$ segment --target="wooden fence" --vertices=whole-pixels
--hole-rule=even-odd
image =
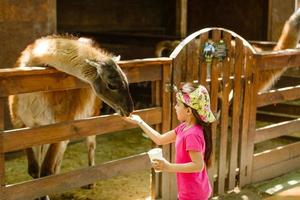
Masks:
[[[178,85],[182,82],[191,81],[196,81],[206,86],[210,91],[212,111],[219,115],[219,120],[211,125],[214,147],[212,165],[209,171],[211,182],[214,182],[214,187],[215,195],[221,194],[238,186],[242,187],[248,184],[274,177],[300,167],[300,160],[299,142],[258,154],[254,154],[254,145],[260,142],[284,135],[290,134],[300,130],[299,118],[263,128],[256,129],[256,117],[257,107],[270,104],[275,104],[282,101],[300,99],[300,85],[258,94],[258,77],[266,70],[300,66],[300,50],[287,50],[283,51],[258,53],[248,42],[234,32],[220,28],[208,28],[195,32],[189,36],[180,43],[170,56],[173,60],[172,70],[173,84]],[[209,56],[205,58],[205,47],[213,46],[215,51],[214,56],[210,61]],[[253,42],[256,46],[270,49],[275,45],[271,43]],[[175,113],[172,113],[172,128],[177,124]],[[221,50],[224,43],[226,47],[226,52]],[[221,56],[225,52],[226,56]]]
[[[150,169],[150,163],[148,157],[145,153],[91,167],[70,172],[41,178],[11,185],[5,185],[5,165],[4,154],[8,152],[17,151],[33,146],[61,141],[68,139],[74,139],[97,134],[98,135],[136,127],[126,122],[116,115],[107,115],[94,117],[87,119],[72,121],[32,128],[5,130],[4,125],[4,103],[7,96],[17,94],[41,91],[50,91],[89,87],[89,86],[76,78],[53,69],[33,68],[29,70],[11,69],[1,69],[0,72],[0,174],[0,199],[10,200],[25,199],[33,199],[48,194],[59,193],[73,188],[77,188],[103,179],[107,179],[119,175],[123,175],[135,171],[145,169]],[[152,125],[156,125],[160,131],[166,131],[170,129],[170,93],[164,92],[166,87],[170,82],[171,59],[167,58],[149,59],[118,62],[119,64],[128,77],[129,82],[133,83],[147,81],[151,81],[153,86],[153,100],[155,107],[145,109],[137,111],[146,122]],[[158,192],[153,191],[152,194],[158,196]],[[159,188],[161,186],[156,186],[152,189]]]
[[[135,60],[131,61],[124,61],[119,63],[131,83],[146,81],[152,81],[152,99],[156,106],[137,111],[148,124],[155,125],[159,131],[164,132],[174,127],[178,124],[175,114],[171,106],[175,97],[171,92],[167,92],[167,84],[179,85],[183,81],[197,81],[207,87],[210,91],[212,111],[219,114],[219,120],[211,125],[214,147],[212,165],[209,169],[210,180],[214,183],[214,194],[221,194],[237,186],[241,186],[274,177],[300,167],[300,161],[299,142],[258,154],[254,154],[254,144],[283,135],[287,135],[300,130],[299,118],[274,125],[256,129],[256,116],[257,108],[262,106],[300,98],[300,85],[258,94],[257,90],[258,74],[273,68],[296,67],[300,64],[300,50],[257,53],[248,42],[233,32],[219,28],[209,28],[195,32],[180,43],[169,58]],[[133,128],[134,126],[124,122],[118,115],[99,116],[87,119],[66,122],[34,128],[5,130],[4,123],[4,106],[5,98],[9,95],[29,92],[63,90],[89,86],[77,79],[52,69],[33,68],[30,70],[0,69],[0,199],[16,200],[21,199],[30,199],[49,194],[61,192],[101,180],[143,169],[150,169],[150,163],[145,153],[95,166],[62,174],[55,175],[12,185],[6,185],[4,177],[5,171],[4,153],[18,150],[37,145],[70,139],[79,138],[95,134],[99,135],[110,132]],[[167,199],[176,199],[176,182],[174,174],[162,173],[159,178],[155,177],[152,186],[152,197]],[[209,59],[203,56],[204,48],[207,44],[219,45],[222,43],[226,45],[226,56]],[[174,145],[165,145],[163,148],[165,157],[174,162]],[[53,134],[51,136],[47,135],[50,130]],[[35,190],[38,186],[39,190]]]
[[[292,86],[286,86],[283,88],[279,88],[265,92],[259,93],[257,97],[257,108],[269,105],[275,105],[272,109],[277,110],[284,109],[284,113],[287,114],[293,115],[296,117],[278,123],[259,128],[253,130],[254,140],[254,144],[262,142],[283,136],[289,135],[300,131],[300,117],[299,106],[286,105],[280,104],[282,102],[300,99],[300,85],[294,85]],[[256,182],[276,177],[292,170],[299,169],[300,167],[300,142],[294,142],[294,143],[286,145],[253,155],[253,158],[251,182]],[[257,61],[257,65],[260,66],[258,73],[260,73],[264,70],[276,69],[281,68],[284,66],[289,67],[300,67],[300,50],[285,50],[285,51],[262,53],[256,55]]]

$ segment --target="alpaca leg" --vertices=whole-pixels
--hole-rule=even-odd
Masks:
[[[42,197],[36,200],[50,200],[49,196],[46,196]]]
[[[47,151],[44,159],[42,163],[41,168],[40,177],[44,177],[50,175],[58,173],[60,168],[62,158],[67,146],[68,142],[69,141],[62,141],[62,142],[51,144],[50,145]],[[50,200],[49,196],[43,196],[36,200]]]
[[[63,141],[57,143],[51,144],[48,150],[41,167],[41,177],[42,177],[58,173],[59,172],[62,159],[64,153],[66,149],[67,145],[69,141]]]
[[[87,145],[88,151],[88,162],[89,166],[94,166],[95,164],[95,156],[96,140],[96,136],[90,136],[86,138]]]
[[[27,156],[28,164],[28,173],[31,177],[35,178],[39,178],[40,173],[39,170],[39,165],[36,157],[34,153],[32,148],[29,148],[25,149],[25,151]]]
[[[90,166],[94,166],[95,164],[95,156],[96,140],[96,136],[90,136],[86,138],[86,142],[88,150],[88,165]],[[90,184],[86,186],[81,187],[83,188],[88,189],[91,189],[95,187],[95,182],[94,184]]]

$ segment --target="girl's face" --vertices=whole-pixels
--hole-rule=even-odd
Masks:
[[[177,102],[175,106],[175,107],[177,118],[180,122],[185,122],[187,120],[188,116],[188,108],[186,107],[185,106],[183,103],[177,100]]]

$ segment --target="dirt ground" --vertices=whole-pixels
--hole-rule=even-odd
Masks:
[[[129,175],[116,177],[112,179],[97,182],[95,188],[91,189],[75,189],[61,194],[51,195],[51,200],[141,200],[150,199],[150,171],[146,170],[133,173]],[[150,140],[142,136],[141,130],[137,129],[99,136],[97,138],[96,159],[96,163],[102,163],[111,160],[144,152],[151,148],[151,144]],[[249,186],[240,191],[239,189],[232,191],[228,194],[212,198],[215,200],[253,200],[266,199],[270,197],[276,197],[276,194],[295,187],[300,186],[300,169],[293,172],[274,179]],[[61,171],[64,172],[85,167],[87,164],[87,151],[85,143],[86,142],[80,141],[70,144],[64,156],[64,158]],[[31,178],[27,175],[26,168],[26,160],[24,155],[11,156],[6,163],[6,182],[9,184],[28,180]],[[300,199],[300,194],[294,198],[295,199]],[[288,197],[293,200],[293,195]]]

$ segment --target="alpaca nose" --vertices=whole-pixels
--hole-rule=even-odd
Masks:
[[[127,100],[128,101],[123,102],[126,104],[123,106],[122,105],[123,109],[121,109],[122,111],[122,115],[124,116],[128,116],[132,113],[134,109],[134,105],[131,97],[129,96]]]
[[[119,109],[118,112],[121,116],[125,116],[127,117],[132,113],[128,111],[129,110]]]
[[[128,106],[124,114],[127,116],[128,116],[133,112],[134,108],[133,102],[131,101]]]

